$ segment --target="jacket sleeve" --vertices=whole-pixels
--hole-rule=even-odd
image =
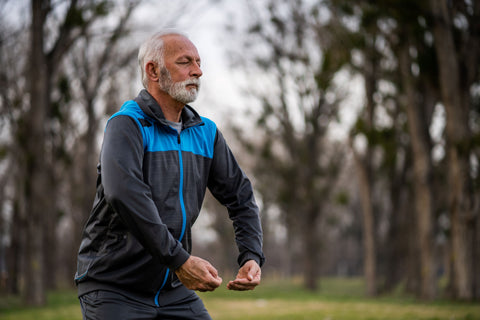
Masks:
[[[214,154],[208,182],[208,187],[214,197],[228,209],[229,216],[233,223],[236,243],[239,250],[238,262],[241,267],[246,261],[254,259],[261,267],[265,259],[262,250],[262,241],[263,239],[258,207],[256,204],[251,183],[238,164],[220,131],[217,130],[215,139]]]
[[[105,133],[100,160],[101,166],[101,174],[105,197],[108,203],[120,217],[130,231],[153,257],[157,258],[171,269],[175,269],[182,265],[189,257],[188,252],[182,248],[182,244],[173,237],[166,226],[162,221],[152,198],[150,187],[143,181],[143,159],[144,155],[143,138],[139,126],[133,118],[123,115],[119,115],[109,120]]]

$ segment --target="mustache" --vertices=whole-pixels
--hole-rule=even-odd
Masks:
[[[191,78],[193,79],[190,79],[183,81],[183,85],[187,86],[188,85],[196,85],[198,88],[200,85],[200,79],[196,78]]]

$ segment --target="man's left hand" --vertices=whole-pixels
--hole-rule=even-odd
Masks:
[[[257,262],[253,260],[249,260],[240,268],[237,275],[235,280],[231,281],[227,284],[227,288],[230,290],[244,291],[249,290],[253,290],[256,286],[260,284],[261,278],[261,269]]]

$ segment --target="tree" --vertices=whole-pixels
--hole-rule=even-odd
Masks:
[[[322,15],[315,4],[302,1],[267,1],[265,7],[250,8],[249,12],[259,12],[258,16],[251,22],[243,53],[248,50],[248,60],[253,62],[251,73],[259,76],[264,85],[250,84],[254,87],[268,89],[255,91],[254,95],[261,104],[261,112],[256,119],[255,141],[247,141],[247,148],[254,153],[261,155],[255,167],[257,185],[261,194],[275,202],[281,210],[288,236],[289,251],[292,269],[302,267],[306,289],[316,290],[320,267],[319,254],[322,240],[319,233],[321,223],[326,214],[324,210],[326,203],[330,198],[342,163],[342,154],[333,142],[329,141],[327,135],[330,122],[335,119],[341,95],[335,85],[335,75],[344,62],[344,55],[338,56],[329,51],[329,39],[322,33]]]
[[[377,85],[386,80],[397,90],[391,93],[397,107],[405,108],[413,158],[413,177],[416,223],[418,242],[420,287],[418,295],[426,299],[432,299],[436,294],[433,238],[435,229],[433,223],[434,213],[441,211],[443,190],[434,187],[434,181],[442,181],[441,172],[432,163],[432,142],[428,130],[431,124],[434,107],[439,102],[444,105],[446,112],[446,138],[448,201],[447,207],[450,214],[451,229],[450,238],[451,242],[450,251],[453,274],[451,285],[455,296],[466,299],[472,298],[478,278],[472,277],[477,253],[473,249],[478,242],[475,231],[478,217],[474,210],[472,179],[476,171],[471,169],[471,163],[479,160],[471,150],[475,143],[471,136],[472,124],[468,117],[473,113],[472,88],[478,83],[479,65],[479,27],[477,23],[480,5],[478,1],[431,1],[427,3],[394,0],[383,2],[360,1],[354,4],[339,0],[330,3],[339,13],[336,20],[353,30],[353,35],[361,31],[364,41],[349,42],[342,38],[351,52],[358,50],[363,53],[360,66],[369,66],[370,60],[375,62],[379,72],[370,79],[367,73],[363,73],[366,83],[366,111],[371,110],[370,96],[380,108],[380,89],[368,83],[376,80]],[[368,121],[361,119],[362,127],[366,127],[367,151],[374,133]],[[379,60],[383,56],[391,56],[390,61]],[[367,193],[364,198],[371,197]],[[351,66],[355,67],[354,59]]]
[[[433,166],[431,156],[432,144],[429,130],[435,103],[439,100],[436,88],[437,84],[434,79],[436,68],[431,69],[427,68],[433,64],[424,63],[430,59],[436,61],[431,46],[425,43],[424,37],[425,31],[418,23],[418,18],[424,16],[425,8],[415,2],[408,3],[408,8],[405,2],[399,2],[397,7],[390,9],[398,21],[402,21],[403,28],[398,29],[399,37],[390,37],[389,42],[394,51],[397,58],[400,77],[399,82],[399,88],[405,97],[403,105],[406,110],[413,160],[413,182],[415,211],[420,258],[420,298],[427,300],[433,300],[437,293],[437,284],[435,272],[433,242],[434,193],[433,188]],[[420,66],[419,77],[411,73],[417,61],[423,62]],[[418,59],[414,60],[411,56],[411,49],[414,48]],[[423,90],[419,91],[420,86]]]
[[[409,57],[409,47],[406,43],[400,52],[399,62],[403,88],[406,92],[406,102],[405,107],[407,111],[409,129],[413,153],[413,171],[415,207],[419,240],[421,269],[420,277],[421,281],[421,297],[427,300],[431,300],[435,297],[437,290],[433,257],[433,210],[432,171],[431,148],[430,137],[427,130],[429,126],[428,118],[424,114],[424,106],[433,111],[433,106],[418,101],[415,86],[415,80],[410,72],[412,64]]]
[[[480,1],[430,1],[430,8],[433,18],[433,33],[435,38],[434,42],[438,60],[440,89],[447,116],[446,127],[449,196],[448,202],[451,224],[451,257],[453,272],[453,278],[451,284],[454,296],[463,299],[472,299],[474,295],[474,278],[475,242],[475,226],[478,220],[478,214],[473,211],[474,205],[470,164],[471,148],[471,131],[469,121],[469,116],[471,108],[471,96],[470,89],[473,83],[478,80],[480,61],[480,27],[478,23],[480,16]]]
[[[22,197],[25,204],[24,212],[29,214],[26,220],[25,281],[28,288],[25,293],[25,300],[28,305],[41,305],[45,303],[46,284],[46,266],[53,267],[54,263],[45,252],[54,248],[55,202],[56,194],[54,176],[54,150],[50,137],[54,116],[52,112],[52,94],[54,81],[61,61],[72,45],[85,31],[94,20],[106,13],[103,9],[107,2],[78,1],[74,0],[69,1],[64,18],[58,25],[58,29],[55,38],[51,38],[52,33],[47,33],[47,19],[55,10],[55,4],[47,0],[38,1],[32,0],[31,5],[31,12],[30,43],[28,69],[29,73],[27,79],[29,86],[28,90],[30,95],[29,107],[18,130],[22,158],[19,164],[23,164],[20,170],[22,174],[24,188],[22,192]]]
[[[362,155],[353,147],[362,195],[362,204],[364,219],[365,267],[368,294],[373,295],[377,289],[376,255],[375,218],[379,216],[373,212],[375,207],[373,195],[379,177],[373,176],[373,152],[379,149],[383,150],[383,162],[392,174],[388,176],[392,190],[390,197],[393,209],[390,230],[395,231],[395,237],[391,237],[390,241],[403,251],[400,238],[406,236],[398,232],[402,219],[397,218],[399,214],[405,215],[406,211],[397,211],[399,188],[395,172],[405,175],[409,168],[404,166],[403,170],[396,170],[398,163],[397,158],[401,151],[401,144],[387,137],[401,136],[404,130],[401,124],[397,125],[401,115],[406,110],[407,120],[413,157],[413,180],[416,228],[414,233],[420,240],[417,250],[420,264],[420,278],[419,295],[426,299],[432,299],[436,293],[433,259],[433,207],[431,143],[428,131],[434,104],[436,103],[435,84],[432,80],[436,69],[429,70],[422,65],[421,70],[422,77],[418,80],[410,72],[415,65],[410,56],[410,50],[415,50],[423,59],[417,59],[426,62],[425,53],[432,55],[423,39],[425,32],[419,25],[418,21],[424,14],[424,8],[414,1],[391,1],[387,3],[360,1],[352,7],[346,1],[331,1],[337,18],[333,21],[359,21],[355,28],[342,27],[351,37],[341,37],[338,41],[352,53],[351,67],[363,75],[365,86],[365,114],[358,122],[352,133],[354,137],[362,133],[367,142]],[[395,106],[391,129],[379,129],[375,123],[377,109],[387,109],[387,101]],[[381,83],[390,85],[398,91],[389,93],[380,87]],[[395,256],[396,247],[391,247],[389,257]],[[386,101],[379,97],[389,97]],[[425,88],[421,92],[418,87]]]
[[[0,213],[1,224],[0,235],[2,239],[7,239],[7,235],[11,234],[9,247],[3,241],[0,246],[5,245],[4,255],[0,258],[7,270],[6,275],[3,275],[4,281],[0,283],[0,291],[4,291],[18,293],[20,284],[15,275],[20,273],[21,263],[18,255],[21,250],[22,234],[17,228],[21,226],[24,218],[17,214],[18,202],[12,201],[13,195],[22,189],[18,175],[15,158],[20,153],[12,132],[17,128],[16,124],[22,111],[26,97],[23,93],[26,85],[21,81],[24,70],[26,45],[26,33],[21,31],[26,27],[22,25],[13,25],[12,20],[1,18],[0,23],[0,64],[9,68],[1,68],[0,73],[0,134],[1,138],[0,143],[1,156],[0,165],[0,179],[2,183],[2,192],[3,198],[1,202]],[[11,3],[5,1],[0,4],[0,14],[5,17]],[[7,211],[13,212],[11,220],[7,219]]]
[[[341,22],[345,15],[350,16],[355,12],[341,1],[332,1],[331,5],[333,16],[330,23],[332,32],[339,36],[335,45],[337,51],[344,50],[348,56],[350,62],[353,49],[359,48],[362,56],[361,63],[352,63],[352,69],[360,73],[363,78],[365,97],[365,105],[356,125],[352,130],[349,143],[353,154],[357,174],[360,193],[363,226],[362,231],[364,254],[363,264],[367,295],[375,296],[378,290],[377,251],[376,221],[374,191],[375,187],[374,166],[373,158],[376,147],[375,139],[377,130],[375,124],[375,114],[377,105],[375,101],[375,96],[382,71],[377,61],[382,57],[376,46],[380,33],[375,20],[371,18],[377,12],[368,6],[362,7],[364,15],[358,27],[352,30]],[[359,148],[354,142],[359,136],[366,141],[365,145]]]
[[[373,146],[370,139],[369,139],[362,156],[361,151],[357,150],[352,139],[350,143],[357,171],[361,200],[363,223],[364,268],[364,272],[366,283],[366,288],[368,296],[375,296],[377,293],[377,258],[375,218],[373,193],[374,185],[373,175],[372,171]],[[370,136],[374,126],[373,122],[374,116],[375,104],[373,99],[378,78],[375,61],[374,57],[367,57],[363,71],[365,88],[366,104],[364,118],[364,130],[368,133],[367,137]]]

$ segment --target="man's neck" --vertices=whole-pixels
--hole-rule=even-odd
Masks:
[[[180,120],[181,113],[184,107],[184,104],[173,99],[171,96],[164,92],[157,90],[148,90],[148,91],[156,101],[159,105],[164,115],[166,120],[173,122],[179,122]]]
[[[167,120],[173,122],[178,122],[180,121],[181,113],[184,107],[184,103],[179,103],[175,100],[174,103],[168,103],[168,101],[163,102],[156,99],[157,103],[159,104],[166,119]]]

